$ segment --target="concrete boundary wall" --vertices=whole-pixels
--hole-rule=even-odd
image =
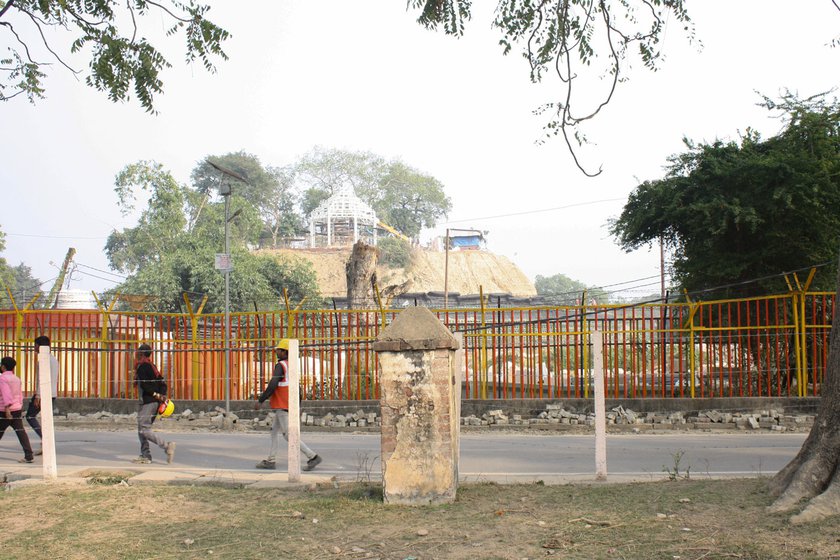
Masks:
[[[684,398],[662,399],[606,399],[606,410],[620,406],[641,413],[653,412],[664,413],[680,412],[691,413],[713,410],[733,412],[750,412],[769,409],[781,409],[787,413],[814,414],[820,401],[820,397],[790,398],[759,398],[693,399]],[[592,399],[533,399],[511,400],[482,400],[468,399],[461,401],[461,416],[480,416],[492,410],[501,410],[508,414],[518,414],[528,417],[536,416],[550,404],[558,404],[581,413],[587,413],[593,410],[594,403]],[[124,399],[82,399],[58,398],[56,407],[60,416],[69,413],[89,414],[104,411],[116,414],[130,414],[137,411],[137,401]],[[358,411],[379,413],[380,400],[341,401],[337,400],[301,401],[302,412],[320,416],[330,413],[341,414]],[[176,413],[188,408],[194,412],[224,409],[225,401],[209,400],[176,400]],[[254,418],[264,414],[269,410],[254,411],[254,401],[230,401],[230,410],[241,418]]]

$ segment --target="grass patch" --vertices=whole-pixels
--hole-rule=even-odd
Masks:
[[[100,471],[93,471],[85,474],[85,477],[88,484],[93,485],[103,485],[107,486],[111,485],[126,484],[128,480],[137,473],[121,471],[114,472]]]
[[[2,511],[31,511],[34,516],[7,516],[0,537],[3,558],[48,557],[69,560],[93,558],[170,559],[380,558],[385,559],[535,559],[555,555],[560,558],[611,559],[825,559],[840,555],[840,517],[805,526],[791,526],[785,516],[767,514],[764,508],[771,503],[765,479],[728,480],[682,480],[628,484],[526,485],[462,484],[453,504],[412,508],[383,504],[380,485],[361,482],[349,485],[323,485],[305,490],[169,486],[93,485],[78,487],[55,485],[25,486],[0,494]]]

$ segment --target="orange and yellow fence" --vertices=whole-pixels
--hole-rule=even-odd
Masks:
[[[795,293],[757,298],[668,304],[561,306],[432,310],[452,331],[464,333],[464,397],[481,399],[586,398],[592,395],[591,332],[598,331],[604,335],[606,396],[617,398],[676,397],[817,396],[825,376],[834,293]],[[229,351],[225,352],[225,317],[220,314],[204,314],[189,307],[189,314],[118,312],[105,308],[94,311],[12,309],[0,311],[0,352],[18,359],[18,372],[30,392],[34,384],[34,337],[47,334],[60,364],[59,397],[135,398],[133,352],[139,342],[152,344],[155,361],[168,379],[174,399],[250,399],[259,394],[270,377],[274,362],[273,346],[280,337],[297,337],[301,344],[301,384],[305,399],[374,399],[379,397],[379,369],[371,344],[384,325],[389,324],[400,310],[295,310],[230,314]]]

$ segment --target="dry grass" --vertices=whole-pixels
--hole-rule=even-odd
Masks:
[[[415,248],[412,252],[412,265],[408,270],[392,269],[382,266],[376,267],[380,290],[392,285],[399,285],[408,280],[412,280],[409,292],[441,291],[445,285],[444,270],[448,271],[448,291],[464,294],[478,294],[482,287],[486,295],[494,292],[510,293],[516,296],[532,296],[536,294],[533,284],[519,268],[506,257],[485,251],[450,251],[448,265],[445,265],[445,252]],[[303,259],[311,263],[318,279],[320,293],[326,297],[346,295],[346,276],[345,267],[351,251],[350,247],[327,249],[293,249],[261,250],[260,254],[272,254],[288,258]]]
[[[770,501],[762,479],[720,481],[688,480],[634,484],[548,486],[538,485],[499,486],[490,484],[462,485],[454,505],[413,508],[383,505],[379,488],[362,484],[301,490],[172,486],[132,486],[123,482],[73,487],[58,485],[30,485],[0,494],[4,522],[0,537],[0,558],[107,559],[271,559],[282,558],[309,559],[532,559],[550,556],[579,559],[840,559],[840,517],[807,526],[791,526],[785,517],[764,513]]]

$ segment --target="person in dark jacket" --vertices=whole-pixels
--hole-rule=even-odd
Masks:
[[[175,442],[167,442],[157,434],[153,432],[151,428],[157,414],[160,404],[166,402],[167,386],[165,379],[151,360],[152,349],[148,344],[142,344],[137,347],[136,358],[136,369],[135,380],[137,385],[140,402],[137,417],[140,446],[140,456],[132,460],[132,463],[147,464],[152,462],[149,442],[154,443],[166,452],[167,463],[173,463],[176,446]]]

